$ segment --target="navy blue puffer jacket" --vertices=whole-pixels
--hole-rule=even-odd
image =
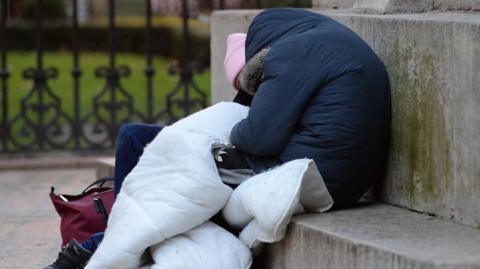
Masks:
[[[231,132],[231,142],[249,156],[257,171],[267,169],[281,163],[300,158],[313,158],[337,207],[352,206],[370,186],[383,175],[388,150],[390,123],[390,90],[388,76],[382,62],[366,43],[351,30],[328,17],[300,9],[269,9],[257,15],[248,30],[246,44],[246,56],[247,60],[263,48],[270,47],[270,51],[265,60],[264,67],[264,79],[253,99],[246,98],[240,94],[236,101],[251,106],[248,117],[237,124]]]

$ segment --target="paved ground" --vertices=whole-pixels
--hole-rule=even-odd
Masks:
[[[61,193],[77,193],[90,183],[94,178],[94,169],[83,169],[43,170],[9,171],[0,171],[0,269],[31,269],[42,268],[56,258],[61,243],[59,231],[59,220],[48,195],[51,185],[55,186],[57,191]]]

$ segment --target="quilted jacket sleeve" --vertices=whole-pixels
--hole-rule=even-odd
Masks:
[[[309,78],[305,73],[299,71],[302,66],[304,68],[310,64],[304,60],[299,60],[299,53],[294,51],[285,54],[285,48],[292,44],[287,44],[273,48],[265,60],[264,73],[264,80],[260,85],[258,90],[252,101],[251,108],[247,117],[236,125],[231,132],[231,143],[242,151],[249,154],[257,156],[267,156],[278,155],[282,150],[290,138],[295,129],[298,120],[306,103],[307,103],[317,87],[318,79]]]

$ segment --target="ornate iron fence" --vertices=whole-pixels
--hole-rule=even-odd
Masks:
[[[183,53],[178,65],[170,67],[170,74],[178,77],[177,85],[167,94],[162,110],[156,110],[154,76],[157,71],[153,63],[152,42],[152,0],[145,0],[145,66],[144,73],[146,81],[146,112],[140,112],[134,105],[134,97],[122,86],[122,81],[132,73],[129,66],[118,64],[116,60],[116,45],[117,35],[115,21],[115,0],[108,0],[108,35],[109,40],[108,65],[98,67],[95,71],[96,76],[103,84],[92,100],[88,111],[81,111],[80,98],[82,94],[80,87],[82,72],[79,59],[81,54],[78,17],[78,0],[71,0],[71,18],[72,66],[70,71],[73,84],[73,98],[72,107],[66,108],[62,101],[49,86],[49,82],[58,76],[59,72],[56,67],[46,66],[44,59],[44,20],[42,12],[43,0],[35,0],[35,25],[34,29],[36,62],[34,67],[23,70],[23,79],[32,81],[32,87],[18,104],[9,104],[9,91],[8,82],[10,75],[8,67],[8,38],[7,34],[8,0],[1,0],[0,29],[0,127],[1,153],[27,152],[63,149],[79,151],[111,149],[114,145],[118,130],[123,123],[131,121],[140,121],[148,123],[172,122],[191,113],[196,109],[207,107],[207,95],[195,83],[194,74],[202,70],[192,60],[190,55],[189,10],[188,0],[182,0],[182,37]],[[19,112],[9,116],[9,107],[13,105],[20,106]],[[220,0],[218,4],[220,9],[225,8],[225,0]],[[260,8],[263,1],[257,0],[256,5]],[[300,5],[296,0],[295,6]]]
[[[44,42],[43,29],[44,21],[42,12],[43,0],[35,0],[35,23],[36,65],[23,71],[23,78],[33,82],[31,90],[21,99],[19,113],[9,116],[9,105],[19,105],[8,103],[8,80],[10,75],[7,56],[8,40],[7,32],[8,0],[1,0],[0,47],[0,67],[1,131],[0,136],[2,152],[41,151],[55,149],[94,150],[111,148],[114,144],[119,128],[123,123],[136,120],[148,123],[163,122],[172,122],[191,113],[194,108],[202,108],[207,106],[207,95],[196,85],[193,74],[200,69],[193,64],[189,55],[190,45],[188,21],[189,17],[188,0],[183,0],[182,5],[183,56],[178,65],[170,67],[170,73],[179,77],[177,85],[169,92],[163,110],[155,111],[154,85],[153,80],[156,70],[154,65],[151,40],[152,30],[152,0],[145,0],[145,75],[147,82],[146,114],[139,112],[134,105],[134,97],[122,86],[122,80],[130,75],[131,71],[127,65],[117,65],[116,56],[115,0],[108,0],[109,62],[107,66],[100,66],[95,71],[95,76],[104,81],[98,93],[91,101],[90,111],[80,111],[80,81],[82,70],[79,63],[80,53],[79,43],[78,0],[72,0],[71,23],[72,31],[72,52],[73,62],[71,73],[73,84],[73,102],[72,113],[68,113],[61,100],[49,86],[49,81],[57,77],[59,72],[57,68],[44,65]],[[197,93],[193,97],[192,92]]]

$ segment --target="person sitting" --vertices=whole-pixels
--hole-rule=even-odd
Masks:
[[[243,165],[257,174],[291,160],[303,158],[313,159],[334,201],[334,208],[352,207],[373,183],[382,177],[387,159],[390,130],[390,86],[387,72],[379,58],[363,40],[348,28],[328,17],[300,9],[267,9],[255,17],[248,30],[246,37],[241,34],[230,35],[225,63],[228,80],[238,91],[234,101],[251,107],[247,117],[235,125],[231,133],[232,146],[226,151]],[[154,125],[128,124],[121,128],[117,144],[115,174],[115,189],[119,190],[124,178],[135,166],[145,147],[163,127]],[[83,247],[90,253],[94,251],[97,243],[84,242]],[[72,267],[49,266],[48,269],[69,268],[78,268]],[[217,167],[223,166],[216,158]],[[80,244],[73,242],[77,248]]]
[[[116,142],[114,176],[114,186],[116,196],[120,191],[124,180],[137,164],[145,148],[165,126],[154,124],[132,123],[126,123],[121,126]],[[43,269],[75,269],[84,267],[103,239],[104,233],[100,231],[84,242],[78,242],[74,239],[65,245],[54,262]],[[224,147],[220,145],[213,152],[218,169],[225,183],[233,187],[248,177],[253,175],[253,171],[242,153],[228,146]],[[225,61],[225,70],[228,75],[231,86],[237,89],[238,81],[237,83],[238,75],[245,65],[245,46],[246,34],[242,33],[230,34],[227,40],[227,51]],[[213,219],[213,221],[223,227],[229,228],[220,215],[216,215]],[[241,99],[236,98],[234,102],[241,103]],[[249,76],[244,72],[245,76]]]
[[[248,30],[246,42],[246,56],[247,62],[263,51],[263,66],[262,79],[253,96],[240,90],[238,99],[250,106],[248,116],[234,127],[231,133],[231,142],[237,149],[246,154],[247,159],[257,173],[291,160],[303,158],[313,159],[326,184],[328,190],[334,201],[334,208],[352,207],[372,185],[383,176],[387,159],[390,131],[391,104],[389,79],[385,66],[365,41],[347,27],[326,16],[301,9],[267,9],[255,17]],[[242,85],[242,76],[239,81]]]

